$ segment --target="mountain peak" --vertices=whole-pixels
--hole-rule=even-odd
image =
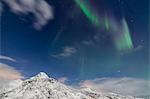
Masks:
[[[36,77],[41,78],[49,78],[49,77],[45,72],[41,72],[37,74]]]
[[[43,72],[41,72],[36,75],[37,76],[31,77],[31,78],[24,81],[19,86],[7,91],[7,90],[0,93],[0,98],[3,99],[135,99],[137,98],[126,96],[124,96],[117,94],[106,92],[107,93],[99,92],[98,92],[89,88],[84,88],[84,90],[78,89],[80,90],[78,90],[74,88],[63,84],[56,81],[52,78],[49,78],[47,74]]]

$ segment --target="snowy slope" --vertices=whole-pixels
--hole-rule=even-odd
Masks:
[[[117,94],[110,92],[103,91],[99,92],[96,91],[92,89],[88,88],[83,88],[82,87],[81,92],[88,96],[93,98],[94,99],[106,99],[104,98],[109,99],[136,99],[130,96],[125,96]]]
[[[41,73],[22,82],[23,83],[16,88],[15,88],[10,91],[0,94],[0,99],[135,99],[132,97],[128,97],[122,96],[117,94],[104,92],[100,93],[88,88],[86,88],[79,90],[73,88],[65,85],[52,78],[49,78],[45,73],[41,72]]]
[[[18,86],[22,84],[23,81],[19,79],[17,80],[10,80],[0,79],[3,80],[4,83],[0,83],[3,85],[0,85],[0,94],[11,90],[18,87]]]

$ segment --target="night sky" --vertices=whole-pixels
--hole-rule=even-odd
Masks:
[[[63,76],[67,77],[72,81],[88,79],[96,78],[101,77],[131,77],[147,79],[149,78],[149,62],[148,53],[149,49],[148,47],[149,43],[148,20],[148,8],[149,0],[83,0],[45,0],[51,7],[53,16],[51,18],[41,25],[34,22],[41,18],[36,18],[32,11],[24,13],[18,12],[13,11],[9,4],[3,0],[2,2],[3,6],[3,10],[1,16],[1,55],[8,56],[14,58],[16,62],[1,60],[3,62],[8,64],[21,71],[23,75],[27,78],[36,74],[41,71],[43,71],[55,78],[63,77]]]

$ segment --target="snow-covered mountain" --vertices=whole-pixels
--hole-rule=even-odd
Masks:
[[[0,99],[135,99],[135,98],[128,96],[124,96],[113,93],[107,92],[96,92],[96,91],[89,88],[75,89],[71,87],[61,83],[56,80],[52,78],[49,78],[45,73],[41,72],[39,74],[24,81],[17,87],[16,87],[9,91],[1,93],[0,95]]]
[[[20,85],[21,85],[23,81],[19,79],[17,80],[13,80],[0,79],[1,80],[4,82],[2,83],[0,83],[0,93],[3,93],[11,90],[16,88]]]

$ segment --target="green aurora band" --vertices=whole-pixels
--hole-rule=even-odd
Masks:
[[[133,48],[133,46],[130,34],[129,29],[127,23],[125,19],[123,19],[122,22],[122,26],[121,33],[117,35],[119,36],[116,38],[116,42],[115,42],[117,49],[119,49],[121,51],[126,51],[134,49]]]
[[[117,24],[117,22],[105,15],[106,16],[102,17],[96,16],[98,15],[94,13],[96,12],[93,12],[91,7],[89,5],[85,0],[75,0],[75,2],[80,8],[85,15],[91,22],[92,23],[99,28],[99,27],[108,31],[109,32],[114,33],[112,34],[114,37],[114,42],[117,49],[121,52],[132,50],[133,46],[132,41],[130,34],[130,33],[126,20],[123,18],[121,26],[122,26],[121,28],[120,25]]]
[[[98,16],[95,15],[97,14],[92,13],[92,12],[89,6],[87,5],[89,4],[85,4],[87,3],[81,0],[75,0],[76,3],[81,9],[88,19],[97,26],[101,25],[100,24],[100,22]]]

